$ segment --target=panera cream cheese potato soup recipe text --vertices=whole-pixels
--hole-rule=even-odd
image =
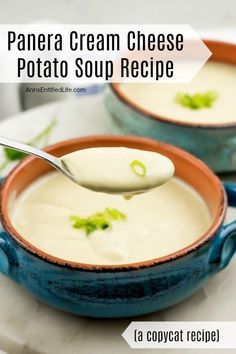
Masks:
[[[126,38],[127,50],[131,52],[140,51],[146,51],[150,52],[150,57],[146,60],[137,60],[126,58],[120,58],[120,74],[122,78],[137,77],[139,76],[144,77],[151,76],[158,80],[164,76],[171,78],[174,72],[174,61],[170,60],[156,60],[151,54],[157,51],[163,52],[182,51],[184,47],[184,39],[183,34],[179,33],[175,34],[170,33],[166,34],[161,33],[157,34],[151,33],[147,34],[140,31],[129,31]],[[113,33],[106,34],[100,33],[96,34],[90,33],[80,33],[76,31],[71,31],[68,36],[67,41],[63,42],[63,36],[59,33],[50,34],[38,33],[39,34],[31,33],[25,34],[12,31],[8,31],[8,51],[18,50],[20,53],[34,51],[50,51],[61,52],[65,50],[69,50],[73,52],[91,51],[95,50],[100,51],[121,51],[121,39],[119,33]],[[26,74],[30,78],[36,77],[41,78],[64,78],[68,76],[69,68],[67,60],[59,60],[56,56],[51,60],[44,60],[39,57],[33,60],[27,60],[22,57],[18,57],[18,69],[17,74],[19,78]],[[115,66],[112,60],[86,60],[81,57],[76,57],[74,64],[76,77],[80,78],[85,77],[103,77],[107,80],[113,77]]]

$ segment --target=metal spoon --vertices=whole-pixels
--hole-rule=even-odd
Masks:
[[[112,166],[118,166],[118,170],[110,176],[110,168],[106,169],[106,173],[104,176],[104,159],[111,158],[111,153],[105,154],[104,156],[104,148],[99,150],[101,153],[96,155],[95,171],[94,168],[94,164],[88,164],[89,158],[94,158],[94,149],[87,149],[89,152],[85,150],[73,153],[75,154],[79,153],[77,157],[77,163],[79,160],[79,164],[70,163],[70,159],[66,159],[67,155],[63,156],[62,158],[58,158],[46,152],[20,142],[0,136],[0,146],[7,147],[28,154],[36,156],[44,160],[71,180],[77,184],[82,186],[92,191],[129,196],[146,192],[161,185],[169,180],[173,176],[174,170],[174,166],[171,160],[160,154],[152,152],[155,156],[154,158],[155,166],[160,164],[161,168],[154,169],[155,172],[148,175],[143,179],[139,176],[137,180],[137,174],[129,171],[128,176],[122,174],[120,179],[119,169],[126,168],[129,163],[130,155],[122,155],[124,159],[118,159],[121,163],[120,165],[116,163]],[[163,166],[159,161],[165,161]],[[136,155],[136,150],[134,149],[135,157]],[[148,153],[143,151],[144,155]],[[119,148],[123,151],[124,148]],[[138,154],[141,154],[140,149]],[[106,182],[104,185],[104,178]],[[131,154],[133,157],[133,152]]]
[[[54,156],[46,152],[26,144],[7,138],[0,136],[0,146],[11,148],[18,151],[23,152],[27,154],[36,156],[42,159],[47,162],[53,167],[62,173],[74,182],[78,183],[74,175],[71,174],[67,167],[61,159]]]

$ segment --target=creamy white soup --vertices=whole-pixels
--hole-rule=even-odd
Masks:
[[[65,165],[75,178],[78,184],[89,189],[105,193],[128,195],[129,196],[145,192],[158,186],[168,181],[174,175],[174,166],[171,160],[164,156],[155,152],[129,148],[123,147],[102,147],[98,148],[89,148],[80,150],[67,154],[61,158]]]
[[[58,172],[54,172],[40,178],[31,185],[14,201],[9,209],[11,220],[16,230],[33,245],[47,253],[65,260],[93,264],[102,264],[107,265],[137,262],[164,256],[188,246],[199,238],[211,225],[212,219],[206,204],[199,194],[191,187],[175,177],[162,186],[143,194],[138,195],[128,201],[121,196],[93,192],[77,185]],[[108,225],[102,224],[102,228],[98,227],[100,223],[95,224],[95,228],[87,228],[89,217],[95,218],[97,222],[109,220]]]
[[[167,118],[184,122],[205,124],[214,123],[227,123],[236,121],[236,111],[235,107],[236,97],[236,66],[219,62],[207,62],[191,82],[187,84],[167,84],[163,83],[143,84],[121,84],[120,90],[130,99],[137,104],[137,106],[150,112]],[[212,103],[211,107],[203,107],[199,109],[194,109],[184,106],[176,99],[178,95],[189,95],[192,97],[197,94],[204,95],[210,92],[217,97]]]

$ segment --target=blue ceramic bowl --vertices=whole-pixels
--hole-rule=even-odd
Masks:
[[[166,142],[182,148],[188,151],[204,161],[216,172],[236,171],[236,123],[219,124],[213,123],[208,125],[199,123],[180,122],[170,118],[156,115],[140,107],[138,102],[132,100],[123,93],[120,89],[120,84],[111,83],[106,90],[105,103],[110,115],[110,120],[113,131],[120,133],[139,135],[148,137]],[[236,45],[223,42],[209,41],[204,41],[213,54],[211,60],[220,61],[231,64],[236,65]]]
[[[0,233],[0,269],[2,273],[14,280],[40,300],[62,310],[81,315],[95,317],[121,317],[134,316],[149,313],[166,308],[179,302],[191,295],[198,289],[212,276],[227,266],[235,251],[236,245],[236,221],[222,227],[227,207],[227,200],[225,191],[219,180],[206,165],[181,149],[172,146],[147,139],[135,137],[105,136],[80,138],[60,143],[46,149],[57,157],[82,148],[104,146],[124,146],[159,152],[164,154],[173,160],[176,168],[176,175],[194,187],[203,197],[207,203],[212,214],[212,224],[208,231],[194,243],[185,248],[167,256],[138,263],[118,265],[94,265],[71,262],[51,256],[36,248],[14,229],[8,214],[9,205],[16,196],[38,177],[50,171],[51,167],[39,159],[32,157],[26,159],[14,169],[2,184],[0,204],[3,229]],[[236,185],[227,184],[226,189],[230,205],[236,205]]]

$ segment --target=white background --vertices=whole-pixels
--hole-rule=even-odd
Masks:
[[[235,0],[156,0],[58,0],[0,0],[0,23],[24,23],[46,18],[58,21],[64,23],[124,23],[149,23],[153,24],[170,23],[189,23],[196,28],[208,27],[209,28],[215,27],[236,26],[236,5]]]

